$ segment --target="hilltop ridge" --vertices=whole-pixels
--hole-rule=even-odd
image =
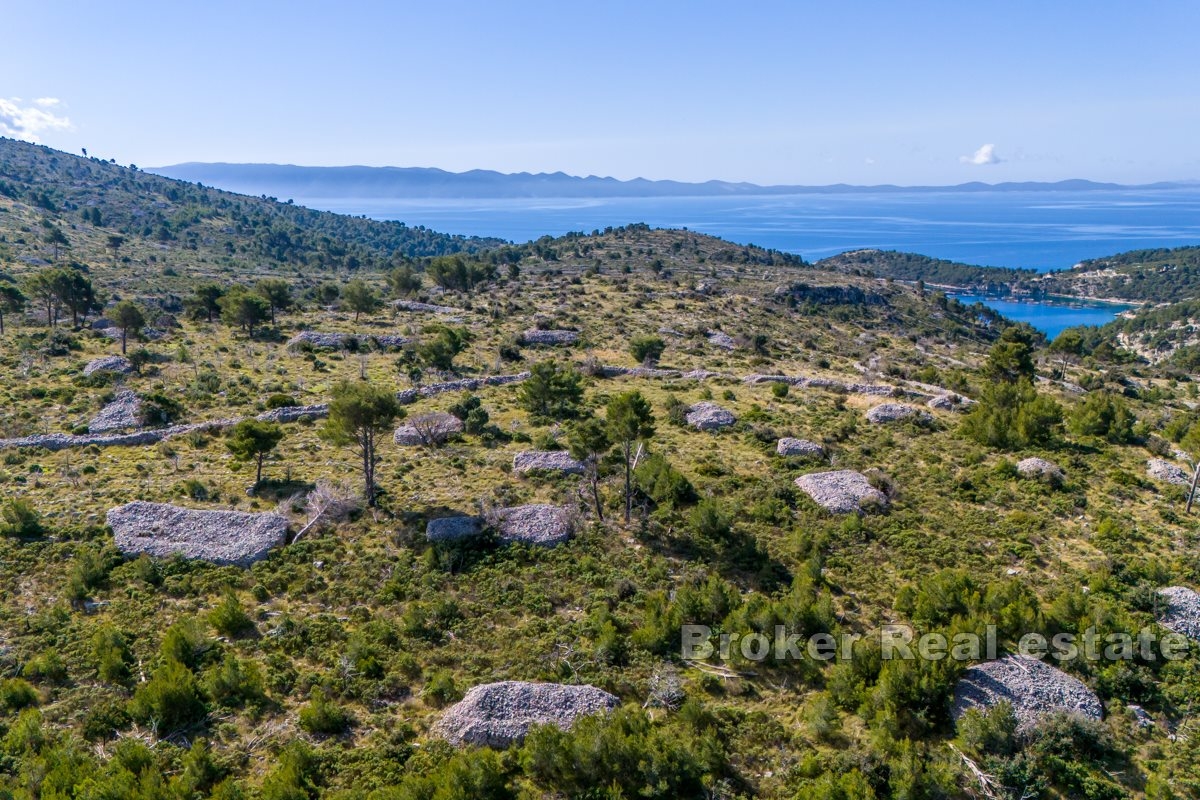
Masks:
[[[236,192],[300,198],[507,198],[568,197],[660,197],[770,195],[828,193],[1070,191],[1166,188],[1181,184],[1163,183],[1135,186],[1075,179],[1052,182],[1006,182],[991,184],[976,181],[947,186],[851,185],[766,185],[718,180],[699,182],[637,178],[623,180],[611,177],[569,175],[563,172],[543,173],[506,173],[482,169],[454,172],[427,167],[323,166],[190,162],[151,168],[153,173],[184,180],[207,183]]]

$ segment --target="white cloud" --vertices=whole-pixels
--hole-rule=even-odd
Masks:
[[[57,98],[39,98],[31,105],[24,102],[19,98],[0,98],[0,136],[35,142],[39,142],[39,134],[47,131],[71,129],[72,125],[69,119],[49,110],[61,104]]]
[[[1003,160],[995,154],[995,144],[988,143],[983,145],[977,149],[973,155],[969,156],[960,156],[961,163],[979,166],[990,165],[999,163]]]

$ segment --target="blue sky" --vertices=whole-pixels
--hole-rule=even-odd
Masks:
[[[5,4],[0,63],[0,133],[142,166],[198,161],[425,166],[700,180],[712,178],[770,183],[927,183],[1085,178],[1125,183],[1200,178],[1200,64],[1194,49],[1200,2],[815,3],[641,2],[276,2],[253,1],[77,3],[58,0],[13,0]]]

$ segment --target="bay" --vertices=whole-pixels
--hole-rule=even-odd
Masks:
[[[1122,311],[1133,306],[1110,303],[1086,303],[1074,301],[1020,301],[999,299],[982,295],[954,294],[958,300],[969,305],[979,302],[998,311],[1006,317],[1015,321],[1028,323],[1052,340],[1065,328],[1083,325],[1102,325],[1111,321]]]

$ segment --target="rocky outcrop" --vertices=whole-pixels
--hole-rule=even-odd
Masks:
[[[83,376],[90,376],[97,373],[107,372],[125,375],[130,374],[134,371],[132,363],[126,357],[113,355],[102,357],[91,361],[83,368]]]
[[[886,403],[872,407],[866,413],[866,417],[869,422],[876,424],[886,424],[906,420],[913,420],[919,422],[925,422],[930,420],[929,414],[913,406],[901,403]]]
[[[857,513],[863,511],[865,506],[886,507],[889,501],[885,494],[871,485],[866,476],[852,470],[837,470],[805,475],[796,479],[795,484],[816,503],[832,513],[838,514]]]
[[[321,419],[328,416],[329,406],[325,403],[302,406],[290,406],[274,409],[255,416],[257,420],[281,423],[294,422],[303,419]]]
[[[1022,477],[1031,478],[1042,478],[1054,481],[1060,481],[1065,479],[1065,473],[1057,464],[1038,457],[1029,457],[1018,462],[1016,466],[1017,471]]]
[[[231,426],[237,423],[238,419],[225,419],[205,422],[179,425],[150,430],[144,430],[131,433],[93,434],[43,434],[0,440],[0,449],[38,447],[51,451],[92,446],[102,447],[119,446],[137,446],[153,444],[178,436],[196,432],[207,432]]]
[[[733,350],[736,346],[735,340],[727,333],[717,330],[711,330],[706,333],[706,340],[713,346],[725,350]]]
[[[716,430],[730,426],[736,423],[736,417],[732,412],[714,403],[705,401],[696,404],[691,407],[686,415],[687,424],[696,429],[704,431]]]
[[[404,311],[422,313],[455,314],[461,314],[465,312],[461,309],[408,300],[400,300],[392,301],[391,305],[399,311]]]
[[[936,410],[958,412],[964,412],[974,405],[974,401],[956,393],[949,392],[942,394],[936,395],[927,402],[927,406],[932,409]]]
[[[579,341],[580,335],[577,331],[565,330],[551,330],[531,329],[521,333],[521,341],[528,345],[545,345],[549,346],[572,345]]]
[[[823,446],[814,442],[796,438],[786,437],[778,440],[777,447],[777,452],[780,456],[791,457],[806,457],[819,458],[824,456],[825,451]]]
[[[479,516],[453,516],[428,520],[426,530],[426,538],[433,542],[449,542],[458,541],[476,536],[482,531],[483,521]]]
[[[1018,723],[1018,731],[1024,733],[1032,729],[1042,717],[1055,712],[1068,712],[1099,721],[1103,715],[1103,707],[1097,695],[1076,678],[1040,660],[1014,655],[977,665],[967,670],[956,685],[953,706],[953,719],[958,720],[970,709],[987,710],[1003,701],[1009,702]]]
[[[142,403],[140,397],[134,392],[127,390],[120,390],[102,410],[89,421],[88,426],[89,433],[105,433],[141,427],[141,413]]]
[[[281,515],[270,513],[256,514],[232,511],[196,510],[164,504],[138,501],[109,510],[106,523],[113,529],[116,546],[125,555],[145,554],[165,558],[177,555],[224,565],[246,566],[265,557],[271,549],[284,543],[289,521]]]
[[[512,469],[514,473],[522,474],[539,471],[558,472],[573,474],[581,474],[585,471],[583,464],[564,451],[523,451],[514,456]]]
[[[351,349],[394,350],[403,348],[410,340],[404,336],[389,334],[354,334],[311,331],[300,332],[287,343],[288,349],[294,350],[306,348],[340,350]]]
[[[474,391],[483,387],[507,385],[524,381],[529,377],[530,373],[526,371],[512,375],[487,376],[480,378],[466,378],[453,381],[431,384],[414,389],[408,389],[397,393],[397,398],[401,403],[408,404],[415,402],[422,397],[428,397],[450,392]]]
[[[653,379],[670,379],[682,377],[680,370],[664,369],[641,366],[637,367],[629,367],[614,365],[603,365],[598,368],[598,375],[607,378],[624,376]]]
[[[609,711],[620,705],[618,698],[595,687],[507,681],[477,686],[468,691],[462,700],[447,710],[433,728],[435,734],[455,745],[472,745],[502,748],[521,743],[534,725],[554,725],[564,730],[568,729],[582,716]]]
[[[1200,596],[1194,590],[1181,586],[1163,588],[1159,593],[1165,604],[1165,608],[1160,616],[1159,622],[1170,630],[1200,642]]]
[[[1191,478],[1187,472],[1179,466],[1163,459],[1154,458],[1147,461],[1146,468],[1148,476],[1159,481],[1177,485],[1190,486]]]
[[[569,540],[574,533],[574,515],[566,508],[545,504],[534,504],[497,509],[495,516],[495,527],[501,541],[508,543],[522,543],[543,546],[556,546]]]
[[[818,305],[887,305],[887,299],[881,294],[866,291],[854,285],[826,286],[815,286],[805,283],[796,283],[777,288],[774,293],[778,299],[790,295],[799,303]]]
[[[444,412],[432,412],[415,416],[395,430],[394,440],[397,444],[405,446],[434,446],[463,431],[463,422],[456,417]]]
[[[701,381],[716,378],[722,378],[727,377],[725,374],[703,369],[697,369],[685,372],[680,377],[685,379]]]

